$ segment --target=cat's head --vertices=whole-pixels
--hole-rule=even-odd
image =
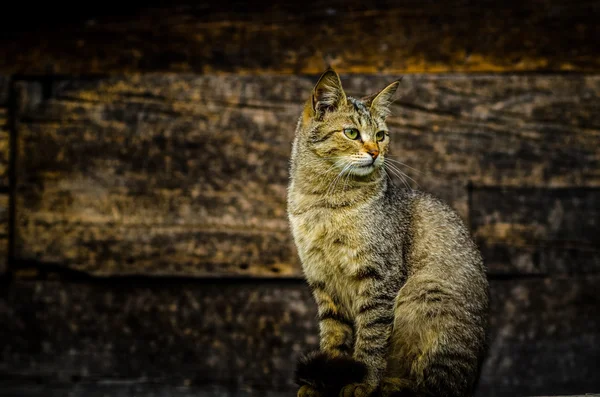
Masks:
[[[388,151],[390,139],[385,120],[389,114],[393,96],[398,88],[399,81],[395,81],[377,93],[360,99],[347,96],[343,89],[338,74],[332,69],[328,69],[322,75],[314,87],[311,97],[306,103],[299,131],[302,136],[302,148],[316,158],[311,162],[322,162],[321,166],[327,166],[334,176],[341,172],[358,176],[365,176],[384,166],[384,159]]]

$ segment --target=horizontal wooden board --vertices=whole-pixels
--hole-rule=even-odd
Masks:
[[[310,300],[310,293],[300,282],[290,285],[187,284],[183,283],[143,286],[125,282],[94,285],[48,282],[29,283],[21,282],[11,288],[10,295],[2,307],[2,360],[0,366],[3,376],[39,376],[57,381],[70,381],[73,376],[83,380],[88,378],[137,379],[141,377],[171,384],[188,385],[214,384],[239,388],[250,387],[266,389],[290,388],[292,384],[291,369],[302,350],[317,345],[316,309]]]
[[[303,282],[240,282],[193,283],[181,281],[138,281],[126,279],[92,283],[49,281],[16,281],[0,300],[0,379],[37,379],[38,385],[75,381],[88,382],[101,380],[119,382],[146,380],[164,385],[196,387],[223,387],[233,391],[284,392],[294,389],[292,374],[298,354],[317,346],[316,308]],[[600,389],[600,379],[596,376],[600,359],[600,299],[595,290],[600,280],[597,275],[588,277],[491,280],[492,303],[490,351],[483,370],[478,396],[559,395],[587,392]]]
[[[563,2],[559,0],[485,1],[454,0],[445,2],[413,0],[401,2],[383,1],[368,4],[357,0],[293,2],[258,1],[251,4],[212,1],[199,3],[187,0],[168,2],[155,0],[141,5],[101,2],[84,9],[74,9],[64,1],[17,12],[7,13],[1,24],[4,32],[0,39],[0,71],[7,73],[56,73],[69,74],[173,71],[207,73],[319,73],[330,63],[342,72],[359,73],[384,72],[388,73],[524,71],[600,71],[600,6],[593,0]]]
[[[476,240],[482,251],[488,267],[500,272],[549,274],[562,273],[581,274],[595,272],[600,272],[600,236],[597,232],[600,227],[600,188],[486,188],[474,188],[471,201],[471,223]]]
[[[0,397],[111,397],[291,397],[295,395],[289,391],[269,392],[246,390],[232,390],[227,387],[195,387],[167,385],[149,380],[133,381],[120,381],[102,380],[89,382],[41,384],[34,381],[21,379],[6,382],[0,381]]]
[[[98,275],[121,274],[159,274],[207,276],[301,276],[300,267],[290,235],[285,206],[289,155],[296,123],[303,102],[314,84],[313,77],[259,76],[207,76],[154,74],[93,80],[70,80],[55,82],[48,90],[38,83],[19,83],[21,100],[18,128],[19,143],[16,252],[19,260],[49,262]],[[434,193],[451,204],[468,221],[468,185],[561,187],[600,187],[600,111],[600,76],[506,76],[420,75],[405,78],[389,124],[392,131],[394,157],[418,171],[400,166],[424,190]],[[365,94],[382,88],[396,76],[343,76],[349,94]],[[53,94],[44,100],[44,91]]]
[[[292,97],[302,91],[302,78],[272,90],[262,81],[210,78],[153,76],[86,83],[70,82],[56,85],[56,98],[23,112],[24,122],[19,124],[20,141],[18,250],[20,258],[55,262],[97,274],[128,273],[210,275],[232,274],[261,276],[298,274],[298,265],[289,234],[285,206],[289,147],[300,105]],[[28,96],[41,91],[29,87]],[[40,217],[30,217],[32,208]]]

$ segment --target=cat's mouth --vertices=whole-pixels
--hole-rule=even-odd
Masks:
[[[376,164],[376,159],[372,159],[374,160],[366,161],[361,161],[361,163],[357,164],[358,167],[363,168],[367,168],[374,167]]]
[[[352,168],[351,172],[356,175],[363,176],[367,175],[371,173],[375,170],[376,164],[375,166],[375,162],[372,162],[368,163],[357,164]]]

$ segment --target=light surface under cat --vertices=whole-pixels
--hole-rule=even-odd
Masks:
[[[359,99],[346,96],[337,73],[329,68],[317,82],[298,122],[292,152],[288,193],[288,215],[305,276],[318,306],[320,330],[320,350],[305,357],[298,365],[296,376],[299,387],[298,396],[435,396],[460,397],[473,395],[486,348],[488,321],[488,283],[482,258],[461,218],[445,203],[430,194],[401,188],[393,184],[387,174],[389,147],[393,135],[385,124],[399,81],[394,82],[376,94]]]

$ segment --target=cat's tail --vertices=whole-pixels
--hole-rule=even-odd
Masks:
[[[310,386],[315,389],[323,391],[326,396],[332,395],[336,395],[343,386],[353,383],[361,383],[365,378],[367,374],[367,369],[365,365],[347,356],[332,356],[324,352],[316,351],[301,357],[297,365],[295,375],[295,381],[299,387],[306,385]]]

